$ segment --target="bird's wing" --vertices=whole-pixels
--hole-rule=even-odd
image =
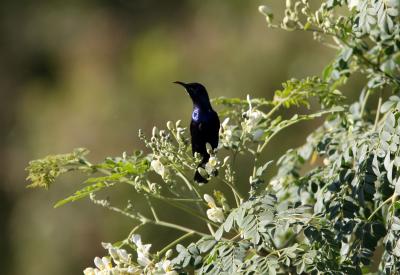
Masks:
[[[210,129],[208,129],[209,135],[208,134],[209,140],[206,142],[209,142],[214,150],[216,147],[217,149],[219,140],[219,135],[220,123],[218,115],[214,110],[212,113],[212,117],[211,122],[209,126]]]
[[[204,156],[207,154],[206,143],[210,143],[211,147],[214,149],[218,147],[220,122],[217,114],[214,110],[206,121],[191,121],[190,130],[192,138],[192,153],[197,152]]]
[[[190,130],[192,139],[191,140],[192,150],[193,154],[196,152],[202,154],[200,155],[204,155],[207,153],[205,143],[206,145],[206,134],[204,130],[205,130],[204,123],[198,122],[196,122],[192,120],[190,126]]]

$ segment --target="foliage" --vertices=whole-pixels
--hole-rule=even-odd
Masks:
[[[82,171],[90,174],[85,187],[55,205],[57,206],[86,197],[94,203],[129,217],[137,222],[126,239],[116,244],[103,244],[110,256],[95,259],[96,268],[87,268],[84,274],[172,274],[197,272],[211,274],[243,273],[248,274],[359,274],[379,271],[385,274],[400,274],[400,220],[399,215],[400,175],[400,100],[398,95],[389,96],[385,101],[385,92],[398,93],[400,84],[400,24],[398,14],[399,2],[395,0],[328,0],[315,9],[305,0],[300,1],[288,0],[284,17],[279,25],[274,23],[272,10],[265,5],[258,8],[265,16],[269,27],[313,32],[315,39],[337,51],[337,56],[324,70],[321,77],[312,77],[301,80],[291,80],[283,84],[283,89],[275,92],[273,100],[263,99],[216,98],[213,102],[221,107],[220,116],[224,117],[220,134],[220,144],[201,173],[208,176],[212,182],[229,186],[232,196],[216,190],[213,195],[203,194],[202,187],[194,184],[191,179],[200,157],[191,155],[187,130],[180,122],[167,122],[167,129],[160,130],[155,127],[150,138],[140,131],[139,136],[149,150],[147,154],[137,152],[130,156],[124,153],[122,157],[110,158],[99,164],[91,164],[86,157],[87,151],[80,149],[71,154],[51,156],[31,162],[28,168],[31,187],[48,187],[60,175],[69,171]],[[310,134],[303,146],[289,150],[277,162],[278,171],[270,181],[265,174],[272,161],[262,162],[260,156],[273,137],[289,126],[326,115],[324,123]],[[118,208],[106,200],[97,199],[95,193],[120,184],[129,184],[132,189],[145,197],[153,216],[149,217],[135,209],[129,201],[125,208]],[[142,243],[140,236],[135,234],[146,224],[169,227],[184,232],[182,236],[158,252],[150,253],[151,245]],[[163,201],[202,220],[208,228],[208,233],[160,219],[156,208],[151,204],[155,200]],[[344,104],[345,97],[339,90],[355,72],[363,74],[366,80],[358,101],[348,105]],[[237,169],[234,162],[243,155],[250,155],[254,161],[248,183],[238,182],[237,174],[246,172]],[[279,115],[279,110],[296,106],[310,107],[313,97],[319,101],[319,111],[295,115],[289,118]],[[198,240],[184,247],[183,240],[196,235]],[[369,108],[367,103],[377,97],[377,108]],[[248,194],[240,194],[238,186],[247,185]]]

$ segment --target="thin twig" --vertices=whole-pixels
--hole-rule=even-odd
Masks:
[[[190,237],[196,233],[193,231],[191,232],[189,232],[183,235],[177,239],[173,241],[164,247],[164,248],[157,252],[157,255],[160,256],[167,252],[168,250],[185,239]]]
[[[382,97],[380,94],[378,101],[378,106],[376,110],[375,122],[374,123],[373,131],[375,131],[377,127],[379,120],[380,112],[382,101]]]
[[[386,200],[374,210],[368,218],[367,220],[370,221],[371,221],[371,220],[378,211],[385,205],[389,202],[393,200],[394,195],[395,196],[394,194]]]

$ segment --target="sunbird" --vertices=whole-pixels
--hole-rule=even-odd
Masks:
[[[204,168],[210,157],[209,152],[208,154],[206,145],[208,142],[213,150],[218,147],[219,137],[220,121],[217,113],[212,108],[206,88],[202,84],[196,83],[186,83],[179,81],[173,82],[182,86],[183,86],[191,98],[193,103],[193,108],[190,126],[192,154],[199,153],[202,157],[202,159],[198,166]],[[201,175],[197,169],[194,176],[194,181],[198,183],[206,183],[209,181]]]

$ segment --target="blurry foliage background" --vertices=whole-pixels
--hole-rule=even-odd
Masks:
[[[311,75],[319,75],[323,68],[333,57],[334,52],[312,40],[312,34],[267,29],[264,18],[256,9],[264,1],[241,1],[181,0],[159,1],[151,0],[25,1],[3,0],[0,7],[0,139],[0,262],[1,274],[80,274],[96,255],[102,255],[101,241],[113,242],[124,238],[132,225],[130,221],[84,201],[56,209],[52,207],[55,202],[76,190],[80,178],[64,177],[59,187],[45,192],[25,188],[25,167],[28,161],[52,153],[68,152],[77,147],[90,148],[92,161],[101,161],[105,155],[119,155],[124,151],[143,148],[137,137],[139,127],[149,134],[153,125],[164,127],[166,121],[182,119],[185,124],[189,123],[192,102],[182,89],[172,84],[174,80],[202,82],[208,89],[211,97],[224,96],[245,98],[247,93],[255,97],[272,97],[273,91],[281,87],[281,82],[293,77],[299,78]],[[264,158],[276,159],[291,146],[301,145],[306,136],[319,122],[315,121],[291,128],[273,142]],[[176,233],[159,228],[147,227],[145,232],[141,232],[146,242],[162,244],[172,240]],[[347,87],[346,95],[359,94],[356,80]],[[125,199],[130,195],[118,192],[111,200]],[[269,3],[279,14],[283,5],[278,3]],[[211,190],[219,187],[211,183],[204,188]],[[183,219],[182,213],[176,213],[176,220]],[[248,184],[248,178],[242,178],[243,185]],[[141,198],[132,198],[137,206]]]

